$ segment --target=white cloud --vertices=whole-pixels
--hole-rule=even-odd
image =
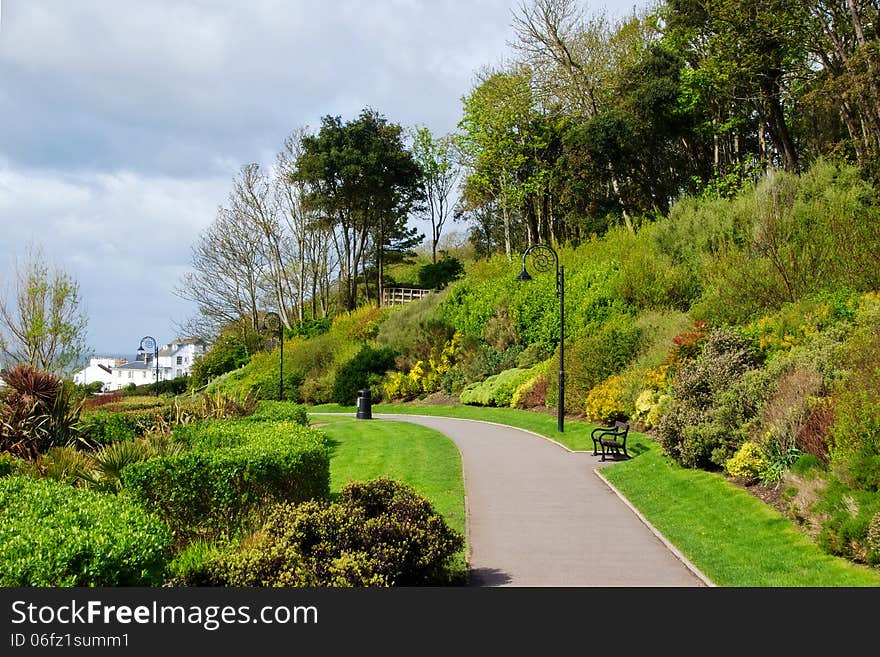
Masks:
[[[65,174],[43,171],[16,171],[0,167],[0,215],[4,232],[0,257],[4,272],[12,273],[16,257],[22,257],[27,243],[41,244],[49,257],[78,279],[90,322],[91,345],[98,350],[117,350],[134,341],[138,332],[160,333],[170,341],[173,322],[185,320],[193,308],[171,293],[190,262],[190,246],[199,234],[213,219],[218,205],[224,203],[230,187],[230,179],[226,177],[181,180],[122,171],[111,174]]]

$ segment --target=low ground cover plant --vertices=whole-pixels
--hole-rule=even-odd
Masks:
[[[0,586],[154,586],[162,584],[165,561],[169,553],[171,534],[158,519],[125,497],[74,488],[59,482],[19,476],[0,477]]]

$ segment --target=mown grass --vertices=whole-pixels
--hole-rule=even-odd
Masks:
[[[683,468],[664,456],[659,446],[649,436],[630,433],[633,459],[604,467],[601,472],[660,532],[718,586],[731,587],[862,587],[880,586],[880,573],[824,553],[790,521],[777,511],[728,481],[719,474]],[[496,422],[529,430],[576,449],[593,449],[589,434],[593,425],[575,420],[567,420],[564,434],[557,433],[555,417],[513,409],[395,404],[381,404],[373,407],[373,412],[455,417]],[[326,405],[311,408],[310,413],[355,413],[356,408]]]
[[[338,493],[345,484],[355,480],[364,481],[380,477],[390,477],[410,485],[420,494],[430,501],[451,527],[466,536],[465,494],[460,453],[453,442],[435,430],[409,423],[392,421],[366,422],[336,417],[333,422],[318,428],[327,436],[331,450],[330,470],[331,478],[331,493]],[[455,557],[452,566],[456,580],[463,581],[467,573],[466,547]]]
[[[880,573],[825,553],[783,515],[747,492],[725,480],[721,474],[682,468],[662,455],[659,446],[654,445],[638,458],[604,468],[601,473],[632,502],[649,521],[711,580],[719,586],[746,587],[839,587],[880,586]]]

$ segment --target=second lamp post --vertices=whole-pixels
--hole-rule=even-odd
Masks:
[[[275,327],[277,325],[280,347],[279,371],[278,394],[278,401],[283,400],[283,366],[284,326],[279,314],[273,311],[269,311],[265,313],[264,322],[261,328],[264,330]]]
[[[555,267],[556,279],[556,293],[559,300],[559,311],[560,361],[558,377],[558,397],[557,428],[558,432],[564,432],[564,385],[565,381],[564,360],[564,343],[565,339],[564,324],[564,267],[559,264],[558,253],[547,244],[534,244],[526,249],[522,256],[522,272],[516,277],[516,281],[529,281],[533,279],[526,269],[526,257],[531,255],[535,269],[539,272],[546,272]]]
[[[154,353],[155,375],[155,394],[157,398],[159,395],[159,365],[158,361],[159,351],[157,341],[151,336],[146,336],[141,339],[138,350],[138,354],[143,353],[145,365],[149,362],[145,353],[152,350]]]

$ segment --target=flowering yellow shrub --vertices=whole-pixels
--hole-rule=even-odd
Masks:
[[[396,372],[390,374],[386,379],[383,385],[383,389],[388,399],[411,399],[422,394],[432,393],[440,390],[443,378],[455,365],[455,360],[460,348],[462,334],[456,331],[451,340],[447,342],[438,354],[433,354],[426,360],[419,360],[412,367],[408,373]]]
[[[591,389],[587,396],[584,406],[587,417],[594,422],[607,423],[625,417],[623,389],[623,378],[617,375],[612,375],[604,381]]]
[[[660,391],[665,389],[667,385],[667,379],[668,371],[670,366],[667,363],[654,369],[648,370],[644,373],[644,379],[645,387],[650,390]]]
[[[340,333],[349,338],[360,341],[369,340],[376,337],[381,323],[388,315],[388,309],[368,305],[349,312],[338,315],[332,321],[331,330],[336,333]]]
[[[753,481],[759,478],[766,466],[766,460],[760,446],[756,443],[751,441],[746,441],[742,445],[733,457],[732,457],[725,462],[725,470],[733,477],[739,478],[748,481]]]
[[[668,394],[660,394],[656,402],[645,415],[643,423],[647,428],[652,428],[658,426],[661,418],[668,412],[672,402],[672,396]]]

